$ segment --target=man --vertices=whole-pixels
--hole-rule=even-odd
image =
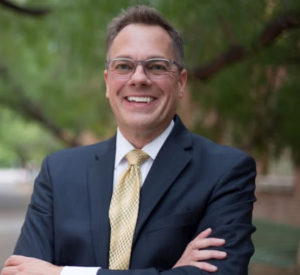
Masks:
[[[53,154],[44,160],[41,172],[36,181],[31,203],[14,254],[32,257],[13,256],[7,260],[1,275],[20,274],[87,274],[109,275],[126,274],[199,274],[246,275],[249,261],[254,250],[251,240],[251,235],[255,229],[251,224],[254,193],[255,163],[251,157],[236,149],[218,145],[202,137],[190,133],[175,114],[179,101],[184,95],[187,73],[183,66],[183,42],[177,31],[166,22],[156,10],[145,6],[140,6],[128,10],[112,21],[108,29],[107,44],[108,48],[105,74],[106,94],[117,121],[118,129],[116,136],[96,145],[66,150]],[[133,200],[126,198],[124,188],[130,188],[137,178],[142,185],[141,192],[130,193]],[[129,156],[133,152],[143,155],[143,163],[132,164]],[[63,266],[89,266],[98,268],[72,268]]]

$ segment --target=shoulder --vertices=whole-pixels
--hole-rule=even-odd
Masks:
[[[73,165],[86,163],[91,161],[98,157],[98,155],[104,154],[106,152],[115,150],[115,136],[109,139],[92,145],[82,146],[74,148],[69,148],[58,151],[51,154],[45,158],[44,162],[47,162],[51,166],[63,165],[65,164],[69,165],[73,164]]]
[[[202,166],[204,165],[213,167],[224,168],[228,168],[235,163],[245,159],[251,162],[255,165],[253,158],[243,151],[233,147],[226,145],[221,145],[215,142],[204,137],[191,132],[185,127],[178,116],[175,116],[175,125],[173,130],[171,134],[172,139],[183,149],[187,152],[190,153],[194,163]]]
[[[193,143],[193,145],[198,149],[202,151],[202,153],[206,154],[217,155],[215,156],[225,155],[229,156],[238,157],[247,156],[248,154],[239,149],[232,147],[233,146],[219,144],[211,140],[199,135],[192,133],[191,132]]]
[[[250,167],[255,167],[255,162],[252,156],[251,156],[239,149],[226,145],[222,145],[215,142],[204,137],[191,133],[193,144],[191,152],[195,161],[200,160],[201,164],[207,166],[207,168],[216,167],[219,169],[224,168],[224,169],[232,167],[240,163],[244,163]]]

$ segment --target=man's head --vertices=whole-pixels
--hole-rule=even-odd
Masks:
[[[111,107],[115,115],[118,125],[123,135],[137,148],[141,148],[154,139],[167,128],[176,112],[179,100],[184,94],[184,90],[187,77],[187,72],[181,65],[183,62],[183,44],[178,32],[167,23],[155,9],[143,6],[140,6],[135,8],[131,8],[115,19],[112,22],[109,26],[109,32],[107,41],[108,45],[108,58],[104,75],[106,83],[106,97],[109,99]],[[181,53],[176,53],[174,42],[170,33],[176,36],[179,41],[182,48]]]
[[[183,40],[179,32],[168,23],[161,15],[156,9],[147,6],[141,5],[140,6],[132,7],[122,13],[117,17],[112,20],[108,26],[107,31],[106,42],[108,57],[109,55],[109,50],[115,38],[123,28],[131,24],[139,24],[151,26],[159,26],[165,30],[169,35],[171,39],[174,53],[174,57],[177,62],[184,68],[184,45]]]

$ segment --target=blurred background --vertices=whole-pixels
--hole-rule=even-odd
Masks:
[[[185,1],[165,0],[112,0],[0,0],[0,270],[5,259],[12,253],[32,191],[33,181],[39,170],[42,159],[48,154],[63,148],[95,143],[113,135],[117,127],[105,96],[105,88],[103,77],[106,51],[105,44],[106,26],[111,19],[129,6],[143,4],[154,6],[183,34],[186,46],[185,64],[189,74],[187,94],[180,107],[179,113],[190,130],[223,144],[235,146],[249,153],[256,159],[258,172],[254,221],[258,231],[252,236],[256,250],[249,269],[252,275],[300,274],[300,74],[300,0],[232,0],[228,1],[212,0],[208,1],[190,0]]]

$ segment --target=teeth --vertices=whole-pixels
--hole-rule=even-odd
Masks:
[[[149,103],[153,101],[154,99],[155,98],[147,97],[127,97],[127,100],[131,102],[133,101],[138,102],[142,102]]]

